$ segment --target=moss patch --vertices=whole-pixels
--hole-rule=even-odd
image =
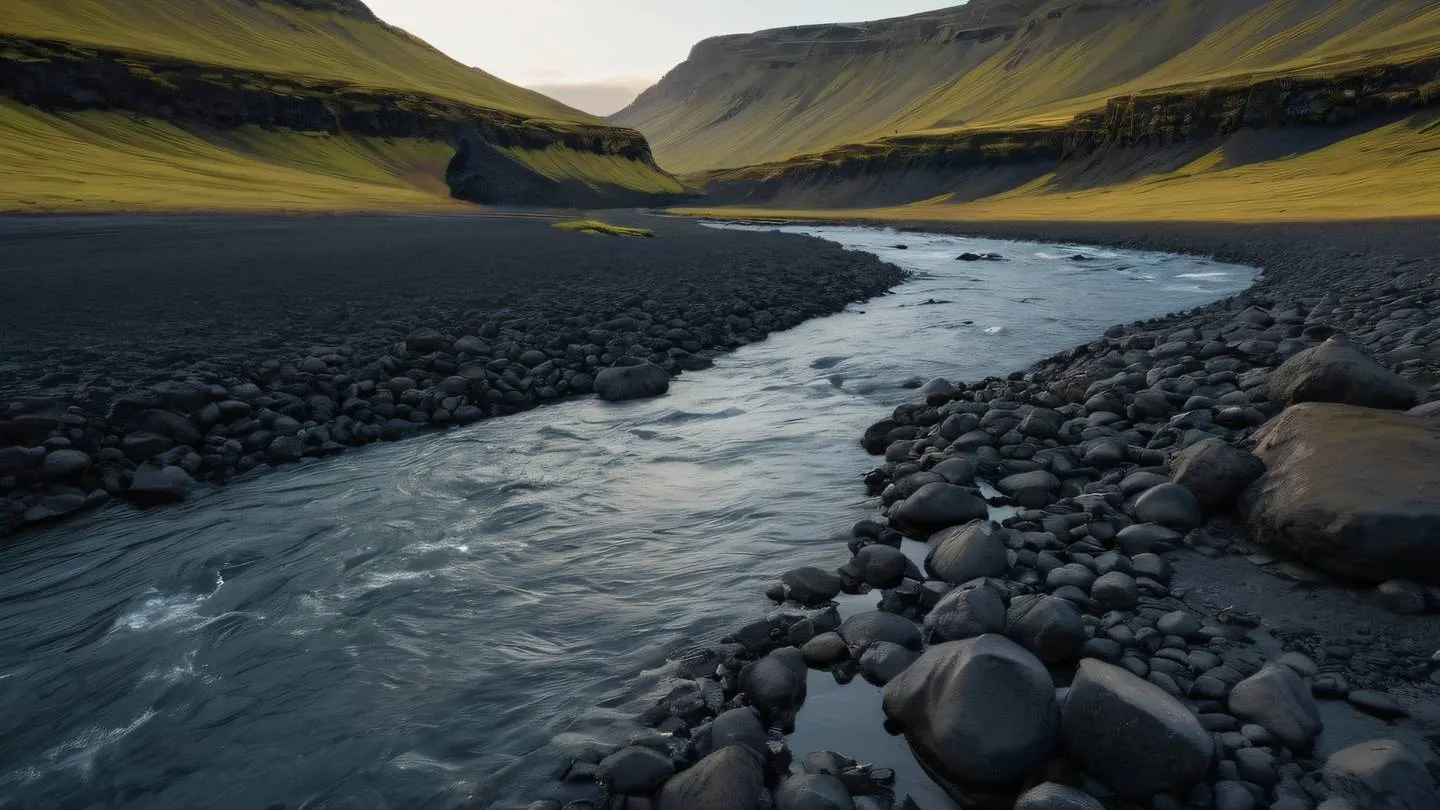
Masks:
[[[657,235],[652,230],[614,225],[597,220],[588,219],[562,222],[555,223],[552,227],[559,230],[615,237],[634,237],[653,238]]]

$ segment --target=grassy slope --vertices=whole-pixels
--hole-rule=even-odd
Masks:
[[[74,210],[348,210],[457,208],[442,178],[453,149],[438,142],[274,132],[251,128],[226,133],[186,129],[163,121],[120,112],[48,114],[0,100],[0,211]],[[461,64],[399,29],[333,12],[304,11],[259,0],[0,0],[0,32],[76,43],[360,87],[421,93],[539,119],[605,126],[604,121]],[[645,192],[679,192],[674,179],[632,160],[553,149],[515,152],[516,159],[546,176],[595,184],[610,183]]]
[[[0,4],[0,31],[35,38],[55,39],[124,51],[174,57],[187,61],[349,83],[357,86],[420,92],[536,118],[597,123],[599,119],[450,59],[421,40],[395,28],[331,12],[312,12],[261,1],[235,0],[3,0]]]
[[[1051,174],[1013,190],[963,204],[941,198],[888,208],[811,211],[763,209],[677,209],[677,213],[763,218],[923,220],[1186,221],[1287,221],[1383,218],[1406,216],[1440,217],[1440,113],[1422,113],[1312,149],[1299,149],[1273,157],[1262,155],[1272,147],[1267,133],[1243,133],[1175,171],[1067,191],[1065,179]]]
[[[1069,0],[1055,0],[1030,17],[1038,21],[1009,39],[947,41],[943,36],[908,34],[925,40],[908,47],[858,47],[905,34],[912,23],[874,25],[864,33],[827,35],[826,55],[816,55],[801,44],[746,39],[707,55],[705,64],[682,64],[667,80],[613,120],[647,134],[663,167],[679,173],[752,164],[898,134],[1062,122],[1081,112],[1101,108],[1110,97],[1167,87],[1232,82],[1256,75],[1323,71],[1440,53],[1440,5],[1430,0],[1161,0],[1119,3],[1116,8],[1081,11]],[[958,30],[980,25],[963,7],[948,15]],[[1047,19],[1046,10],[1068,8],[1060,19]],[[838,48],[848,35],[855,48]]]

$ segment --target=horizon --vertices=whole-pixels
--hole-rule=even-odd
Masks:
[[[536,0],[498,15],[465,0],[366,0],[378,17],[423,39],[456,60],[517,85],[543,93],[593,115],[613,115],[686,58],[695,43],[710,37],[799,25],[877,20],[964,5],[962,0],[737,0],[723,6],[693,8],[678,16],[667,0],[613,0],[603,9],[571,0]],[[551,32],[546,47],[535,47],[535,31]]]

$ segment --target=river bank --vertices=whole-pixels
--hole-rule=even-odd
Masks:
[[[650,361],[670,374],[707,367],[712,356],[890,289],[904,277],[897,268],[822,242],[778,235],[725,232],[685,222],[661,223],[657,239],[614,239],[554,231],[548,221],[477,216],[155,217],[16,217],[0,221],[4,358],[0,360],[0,534],[69,517],[119,498],[143,505],[181,501],[205,482],[220,483],[258,468],[340,454],[350,447],[408,436],[422,429],[467,424],[594,391],[598,372],[618,362]]]
[[[789,731],[818,669],[844,684],[861,675],[884,689],[885,726],[906,735],[928,772],[963,806],[1052,808],[1140,807],[1289,808],[1434,807],[1440,750],[1440,598],[1431,539],[1400,548],[1380,529],[1394,515],[1435,517],[1439,505],[1430,489],[1436,361],[1437,231],[1430,222],[1278,226],[1063,226],[1042,232],[1098,244],[1191,251],[1256,262],[1266,275],[1246,293],[1198,309],[1124,327],[1002,379],[934,383],[865,433],[865,449],[886,459],[866,480],[889,519],[856,524],[845,565],[790,570],[768,594],[782,609],[678,660],[679,685],[644,718],[671,737],[584,755],[559,773],[608,785],[612,803],[654,751],[670,758],[662,776],[652,769],[641,790],[663,808],[760,807],[772,794],[781,807],[881,807],[891,802],[883,761],[873,771],[838,756],[806,756],[801,766],[773,729]],[[1416,431],[1418,445],[1373,433],[1354,439],[1333,418]],[[941,231],[1032,237],[1037,227],[987,225]],[[831,601],[868,593],[875,611],[837,611]],[[1342,478],[1321,480],[1316,467],[1344,467]]]

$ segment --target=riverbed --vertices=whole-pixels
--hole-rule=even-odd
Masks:
[[[714,369],[681,376],[665,398],[614,405],[583,399],[245,479],[176,508],[140,513],[117,507],[20,539],[0,559],[0,808],[52,806],[203,807],[447,807],[465,795],[486,803],[528,795],[551,777],[547,752],[624,733],[623,717],[663,684],[667,654],[764,613],[763,590],[789,567],[836,564],[837,536],[875,510],[859,479],[875,462],[857,446],[860,432],[932,376],[969,379],[1010,371],[1099,334],[1112,324],[1189,308],[1238,292],[1254,281],[1254,269],[1184,256],[838,227],[790,227],[878,255],[917,274],[894,292],[718,358]],[[878,691],[862,683],[829,688],[818,674],[792,744],[798,755],[846,735],[833,718],[878,712]],[[924,808],[945,807],[898,741],[876,727],[843,751],[894,769]],[[965,252],[1002,255],[1002,261],[956,261]]]

